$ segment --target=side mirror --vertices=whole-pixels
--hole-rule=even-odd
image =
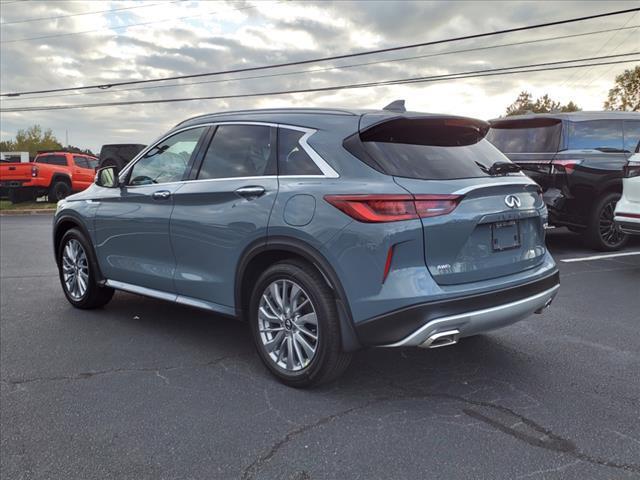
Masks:
[[[102,187],[109,188],[115,188],[119,186],[119,180],[116,168],[112,166],[108,166],[98,170],[95,177],[95,184]]]

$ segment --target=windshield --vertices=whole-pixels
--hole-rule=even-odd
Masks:
[[[557,152],[559,147],[562,125],[559,120],[551,119],[535,119],[527,120],[499,121],[493,124],[486,138],[501,151],[505,153],[534,153]]]

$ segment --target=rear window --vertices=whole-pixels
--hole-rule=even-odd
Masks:
[[[505,153],[536,153],[557,152],[559,148],[562,126],[561,121],[556,119],[545,119],[514,120],[512,121],[499,121],[494,123],[486,138],[490,142],[500,150]]]
[[[355,144],[352,137],[345,142],[345,147],[353,154],[367,163],[389,175],[412,178],[441,180],[490,176],[487,171],[495,162],[510,162],[503,154],[483,138],[486,131],[486,123],[473,121],[436,119],[422,120],[398,119],[376,126],[360,134],[361,148]]]
[[[616,152],[620,152],[624,150],[623,135],[623,125],[621,120],[595,120],[591,121],[568,122],[567,131],[567,148],[570,150],[595,150]]]

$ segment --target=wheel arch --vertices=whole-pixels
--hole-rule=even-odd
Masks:
[[[303,241],[293,238],[292,237],[269,237],[268,242],[263,239],[254,242],[246,248],[237,267],[234,290],[236,314],[239,318],[244,318],[250,296],[248,291],[252,279],[270,265],[278,261],[289,259],[298,259],[303,261],[319,271],[329,286],[335,293],[337,311],[339,316],[343,349],[347,351],[354,351],[362,347],[355,330],[347,297],[337,274],[326,258],[315,248]]]
[[[59,267],[58,253],[61,241],[66,232],[74,228],[80,230],[90,243],[92,251],[89,257],[99,283],[101,283],[105,280],[98,263],[91,236],[88,230],[84,225],[82,221],[71,215],[62,215],[55,220],[53,232],[54,256],[56,263]]]
[[[58,181],[63,181],[69,184],[70,188],[72,185],[71,177],[69,175],[61,173],[56,173],[51,177],[50,187]]]

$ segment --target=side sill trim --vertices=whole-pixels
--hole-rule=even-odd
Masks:
[[[543,297],[553,294],[559,289],[560,285],[558,284],[551,288],[535,295],[518,300],[517,301],[488,308],[480,310],[472,311],[436,319],[433,320],[424,325],[400,341],[390,344],[380,346],[382,347],[400,347],[411,343],[414,338],[418,337],[424,332],[431,329],[438,324],[463,319],[472,315],[482,315],[489,314],[512,308],[524,303],[530,302]]]
[[[139,286],[123,282],[108,279],[103,283],[107,286],[115,289],[171,302],[189,306],[204,310],[210,311],[228,316],[235,317],[235,312],[233,308],[227,306],[190,297]]]

